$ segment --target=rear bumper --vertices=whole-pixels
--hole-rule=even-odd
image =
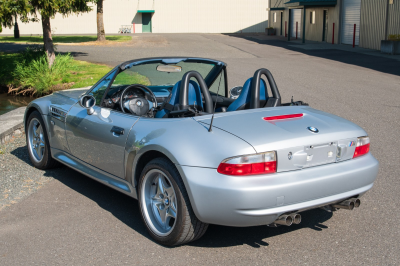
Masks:
[[[238,177],[228,176],[217,173],[216,169],[184,166],[177,165],[178,169],[183,177],[193,208],[198,218],[205,223],[233,226],[253,226],[273,223],[282,213],[311,209],[330,204],[354,196],[360,196],[371,189],[378,173],[378,162],[370,153],[362,157],[342,162],[294,171],[265,175]]]

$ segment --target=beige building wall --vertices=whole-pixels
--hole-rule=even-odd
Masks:
[[[172,32],[176,33],[183,32],[225,33],[240,32],[265,32],[265,28],[268,27],[268,1],[264,0],[200,0],[188,0],[184,1],[180,0],[171,0],[167,1],[155,1],[155,12],[153,15],[153,32],[163,33]]]
[[[340,15],[340,10],[341,0],[338,0],[336,7],[306,7],[306,29],[305,36],[306,40],[317,41],[322,41],[323,31],[323,14],[324,10],[328,10],[328,18],[327,41],[328,43],[332,43],[333,23],[335,23],[334,36],[334,43],[337,44],[339,43]],[[290,10],[283,3],[287,1],[275,0],[271,0],[270,8],[276,8],[285,7],[285,10],[271,10],[269,15],[270,19],[269,25],[276,29],[276,34],[280,35],[282,24],[282,36],[285,36],[285,21],[288,35],[289,33],[289,18]],[[310,12],[315,11],[315,24],[310,24]],[[283,16],[283,20],[281,25],[280,15],[282,11]],[[301,34],[303,30],[303,25],[299,25]],[[301,19],[301,23],[303,23],[303,11],[302,9]],[[276,22],[274,22],[274,12],[277,16]],[[297,38],[301,39],[302,35]]]
[[[379,50],[381,45],[381,41],[386,39],[390,34],[400,34],[400,0],[393,0],[393,2],[389,2],[389,4],[387,0],[363,0],[361,3],[361,12],[360,35],[360,47]],[[385,33],[387,29],[387,37]]]
[[[107,34],[116,34],[122,25],[134,25],[136,33],[142,33],[142,17],[141,13],[137,13],[138,10],[156,10],[152,15],[152,33],[183,33],[187,32],[210,33],[257,32],[264,32],[266,27],[268,27],[268,0],[192,0],[104,0],[104,18],[105,30]],[[56,34],[96,34],[96,6],[93,6],[92,12],[76,15],[71,15],[65,18],[61,15],[57,14],[51,21],[52,31]],[[19,22],[20,34],[42,34],[41,22],[31,23],[26,23]],[[13,34],[13,28],[3,28],[2,34]]]
[[[78,15],[74,14],[64,18],[61,14],[57,14],[51,21],[52,34],[97,34],[96,17],[96,5],[91,5],[93,8],[92,12],[79,14]],[[136,10],[136,1],[128,0],[104,0],[104,21],[106,33],[112,33],[116,34],[121,26],[122,25],[132,25],[132,21],[134,13],[132,10]],[[18,22],[20,34],[42,34],[41,21],[33,23],[26,23]],[[13,28],[10,29],[4,28],[2,34],[13,34]]]
[[[335,23],[335,29],[334,43],[338,44],[339,37],[340,17],[340,13],[339,2],[338,5],[334,7],[322,7],[310,8],[312,7],[306,9],[306,39],[314,41],[323,41],[324,11],[325,9],[328,13],[328,18],[327,37],[326,42],[332,43],[333,23]],[[315,24],[310,24],[310,12],[315,11]]]
[[[285,36],[285,22],[288,22],[288,16],[289,14],[288,9],[284,9],[286,10],[270,10],[269,13],[269,26],[274,28],[275,30],[276,28],[276,35],[280,36],[281,34],[281,27],[282,29],[282,36]],[[286,2],[287,1],[277,0],[269,0],[269,7],[272,8],[283,8],[285,7],[284,2]],[[276,21],[274,21],[274,14],[276,14]],[[281,25],[281,20],[282,22],[282,28]],[[288,30],[288,25],[287,27],[287,32]],[[281,19],[281,15],[282,13],[282,17]]]
[[[387,0],[365,0],[361,2],[361,10],[360,33],[360,37],[359,46],[365,48],[381,50],[380,49],[381,40],[385,40],[386,15],[387,13]]]
[[[389,4],[388,13],[388,35],[395,34],[400,34],[400,0],[393,0],[393,4]]]

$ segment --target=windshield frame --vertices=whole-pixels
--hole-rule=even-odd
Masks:
[[[139,59],[128,61],[119,65],[120,71],[118,71],[117,75],[122,72],[129,68],[140,65],[159,63],[170,64],[175,64],[181,62],[181,61],[195,63],[210,64],[214,64],[215,66],[208,74],[204,79],[208,87],[212,87],[211,86],[215,80],[219,75],[223,68],[227,66],[227,64],[221,61],[206,58],[188,57],[155,57],[153,58],[149,58]]]
[[[228,86],[226,68],[227,64],[221,61],[210,59],[204,58],[182,57],[155,57],[153,58],[147,58],[132,60],[123,63],[115,67],[112,71],[118,68],[118,71],[116,71],[103,96],[100,106],[102,106],[105,97],[108,93],[110,88],[113,83],[116,76],[127,69],[138,65],[151,64],[159,62],[160,63],[171,64],[181,62],[181,61],[213,64],[216,65],[212,69],[204,79],[205,82],[208,88],[210,88],[217,78],[223,69],[224,69],[225,86],[226,96],[228,91]],[[106,77],[107,77],[111,71],[97,82],[86,94],[89,94],[95,87],[99,83]]]

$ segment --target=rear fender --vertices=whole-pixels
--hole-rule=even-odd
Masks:
[[[126,171],[125,174],[125,178],[132,186],[136,188],[137,186],[137,179],[135,175],[138,162],[142,156],[148,152],[152,151],[156,151],[161,153],[166,157],[172,162],[177,165],[177,161],[175,157],[168,150],[161,146],[156,144],[152,145],[149,145],[142,148],[138,150],[137,147],[133,146],[134,145],[129,146],[129,148],[125,150],[125,166]]]

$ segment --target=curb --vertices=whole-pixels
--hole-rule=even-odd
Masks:
[[[2,115],[0,115],[0,144],[2,144],[9,140],[14,134],[18,135],[22,133],[24,128],[23,121],[25,111],[26,107],[21,107],[6,113]]]

